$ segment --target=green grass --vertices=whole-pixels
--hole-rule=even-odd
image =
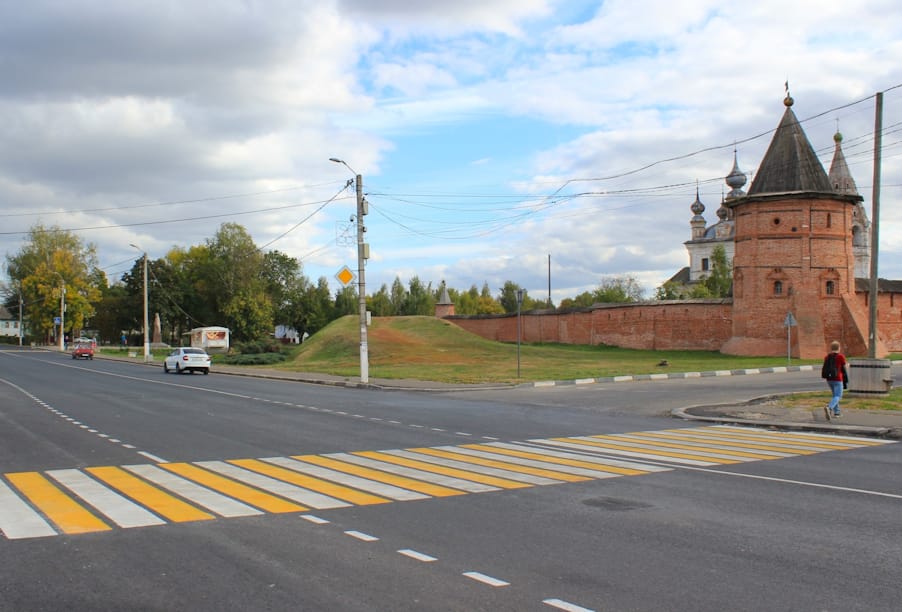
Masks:
[[[845,408],[864,410],[877,410],[902,411],[902,388],[894,388],[885,396],[880,397],[858,396],[844,393],[841,404]],[[780,403],[789,408],[818,408],[823,406],[830,396],[825,384],[825,390],[821,392],[800,393],[780,398]]]
[[[778,366],[784,366],[790,363],[785,357],[743,357],[705,351],[646,351],[604,346],[549,344],[520,344],[520,377],[517,376],[517,347],[515,343],[502,343],[490,341],[465,331],[449,322],[429,317],[378,317],[368,329],[369,375],[374,378],[426,380],[457,383],[509,382],[593,378],[630,374],[723,370]],[[335,321],[306,341],[299,349],[296,358],[276,367],[300,371],[317,372],[351,377],[359,375],[359,334],[357,317],[353,315]],[[791,365],[820,362],[792,359]]]
[[[369,374],[372,378],[424,380],[453,383],[499,383],[611,377],[619,375],[726,370],[808,364],[819,365],[821,360],[788,360],[784,357],[744,357],[704,351],[646,351],[604,346],[549,344],[520,344],[520,377],[517,376],[517,345],[490,341],[465,331],[449,322],[429,317],[377,317],[368,329]],[[286,345],[281,348],[286,360],[276,363],[240,364],[281,370],[330,374],[351,378],[359,376],[359,332],[357,315],[351,315],[335,321],[300,345]],[[902,389],[895,389],[882,398],[845,395],[843,407],[876,410],[902,410]],[[825,392],[802,393],[782,397],[780,402],[789,407],[818,407],[824,404]],[[143,347],[102,347],[103,353],[124,356],[134,352],[138,360],[143,358]],[[153,360],[161,362],[165,352],[157,352]],[[220,363],[225,356],[213,355],[214,363]]]

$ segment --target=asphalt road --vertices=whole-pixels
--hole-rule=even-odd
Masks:
[[[0,610],[897,610],[902,589],[902,446],[872,439],[705,426],[669,418],[671,408],[748,399],[770,393],[823,387],[815,372],[445,393],[364,390],[216,375],[164,375],[161,368],[100,360],[76,362],[62,355],[3,347],[0,358]]]

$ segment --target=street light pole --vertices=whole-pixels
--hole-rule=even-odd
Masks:
[[[360,361],[360,380],[362,384],[367,384],[369,379],[368,366],[367,317],[365,285],[365,260],[369,258],[368,245],[364,240],[365,227],[362,219],[368,212],[363,193],[363,184],[362,175],[358,174],[343,160],[336,158],[330,158],[330,161],[344,165],[355,175],[357,212],[356,217],[357,239],[358,277],[358,300],[360,335],[359,357]]]
[[[150,356],[149,324],[148,319],[148,265],[147,252],[133,244],[129,245],[142,252],[143,256],[143,320],[144,342],[144,352],[143,357],[145,362],[150,362]]]
[[[59,346],[60,353],[65,351],[64,336],[64,326],[65,304],[65,296],[66,290],[65,281],[61,278],[60,312],[60,323]]]

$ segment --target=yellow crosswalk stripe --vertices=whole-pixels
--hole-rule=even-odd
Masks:
[[[410,451],[442,458],[452,459],[458,461],[520,473],[549,478],[569,482],[578,482],[592,479],[588,477],[545,469],[519,465],[498,460],[493,460],[425,447],[409,449]]]
[[[860,444],[856,442],[834,440],[830,440],[825,436],[816,438],[809,436],[797,435],[781,432],[744,431],[740,429],[728,429],[719,427],[710,429],[700,429],[696,432],[708,438],[727,435],[734,436],[738,439],[760,441],[778,445],[792,446],[793,445],[806,447],[811,449],[834,450],[842,450],[864,446],[869,446],[873,444]],[[681,431],[677,429],[668,431]]]
[[[658,451],[651,449],[639,449],[625,445],[593,440],[576,438],[553,438],[554,440],[563,441],[598,448],[605,448],[626,451],[639,452],[650,455],[688,459],[718,464],[731,464],[738,463],[741,461],[685,453]]]
[[[307,510],[308,508],[283,499],[187,463],[161,463],[159,467],[237,499],[266,511],[276,513],[298,512]]]
[[[443,497],[467,494],[462,491],[424,482],[401,476],[336,460],[331,458],[315,455],[304,455],[302,456],[293,456],[291,458],[304,462],[328,468],[400,487],[436,497]]]
[[[638,475],[647,474],[647,471],[640,470],[615,466],[609,466],[593,462],[557,457],[539,453],[520,451],[502,448],[496,446],[477,444],[463,445],[466,448],[510,456],[536,460],[548,463],[578,467],[605,472],[624,475]],[[566,438],[561,438],[560,440],[574,441],[572,439]]]
[[[146,482],[118,467],[106,466],[87,468],[87,472],[138,502],[154,512],[174,522],[183,522],[214,519],[213,515],[201,510]]]
[[[844,436],[836,434],[807,433],[784,431],[772,431],[766,432],[758,430],[759,434],[781,439],[786,438],[813,441],[815,440],[829,444],[846,445],[851,447],[874,446],[879,446],[894,442],[886,440],[878,440],[861,437]],[[748,428],[744,428],[724,425],[710,427],[710,430],[717,431],[728,431],[738,433],[750,433]]]
[[[334,483],[277,466],[256,459],[246,459],[242,460],[231,460],[229,463],[311,490],[345,501],[359,505],[368,505],[390,503],[390,500]]]
[[[769,451],[783,453],[787,455],[797,454],[803,455],[815,454],[820,451],[812,450],[793,450],[778,446],[761,443],[751,443],[738,441],[733,438],[725,437],[721,439],[711,439],[709,443],[727,445],[738,448],[747,448],[753,450]],[[680,440],[697,442],[699,444],[705,444],[706,440],[702,439],[692,434],[695,430],[676,430],[682,432],[682,434],[670,434],[659,432],[637,432],[630,435],[650,439]]]
[[[768,460],[777,458],[775,456],[736,450],[727,450],[719,448],[709,448],[705,449],[685,444],[678,444],[673,442],[655,441],[646,441],[618,436],[599,435],[591,436],[594,439],[614,441],[621,444],[634,445],[639,450],[645,450],[649,444],[661,448],[672,448],[682,450],[701,452],[709,452],[715,455],[722,455],[733,456],[751,459]]]
[[[111,530],[111,527],[95,516],[89,511],[63,492],[40,473],[35,472],[5,473],[6,478],[36,507],[56,525],[65,534],[76,534]]]
[[[459,478],[507,489],[527,488],[533,485],[488,475],[484,475],[455,468],[440,466],[420,461],[416,461],[378,452],[355,452],[354,455],[360,456],[420,470]]]

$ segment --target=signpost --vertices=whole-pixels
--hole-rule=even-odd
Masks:
[[[787,361],[788,365],[791,365],[791,327],[797,326],[797,322],[790,310],[787,314],[784,320],[783,326],[787,328]]]

